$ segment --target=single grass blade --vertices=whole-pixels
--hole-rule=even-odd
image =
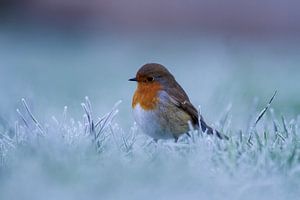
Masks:
[[[255,127],[264,115],[269,108],[275,97],[277,93],[277,90],[276,90],[273,95],[272,97],[265,108],[262,110],[258,116],[255,121],[254,126]]]

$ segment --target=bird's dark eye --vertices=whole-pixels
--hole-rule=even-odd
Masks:
[[[155,79],[152,77],[147,77],[147,81],[150,82],[151,82]]]

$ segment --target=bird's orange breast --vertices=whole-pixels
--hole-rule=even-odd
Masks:
[[[144,110],[151,110],[155,109],[157,104],[159,100],[158,92],[162,89],[162,86],[158,83],[153,83],[149,84],[145,83],[138,83],[138,86],[135,92],[132,103],[132,107],[135,108],[135,107],[138,103]]]

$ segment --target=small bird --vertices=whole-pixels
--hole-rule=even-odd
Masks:
[[[133,96],[132,105],[134,117],[137,124],[141,129],[145,133],[151,137],[156,141],[160,139],[169,139],[174,138],[176,143],[181,135],[189,132],[190,128],[189,121],[195,129],[201,127],[202,131],[212,135],[214,133],[221,139],[228,139],[228,137],[213,129],[206,124],[202,116],[198,114],[197,110],[191,103],[188,96],[183,89],[177,82],[172,74],[163,65],[155,63],[148,63],[141,67],[134,78],[129,79],[129,81],[137,81],[137,88]]]

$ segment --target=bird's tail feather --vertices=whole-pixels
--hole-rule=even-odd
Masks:
[[[201,117],[200,122],[200,126],[202,131],[208,133],[206,134],[212,135],[216,134],[217,137],[221,139],[225,139],[227,140],[230,138],[227,135],[223,134],[207,125],[203,119]]]

